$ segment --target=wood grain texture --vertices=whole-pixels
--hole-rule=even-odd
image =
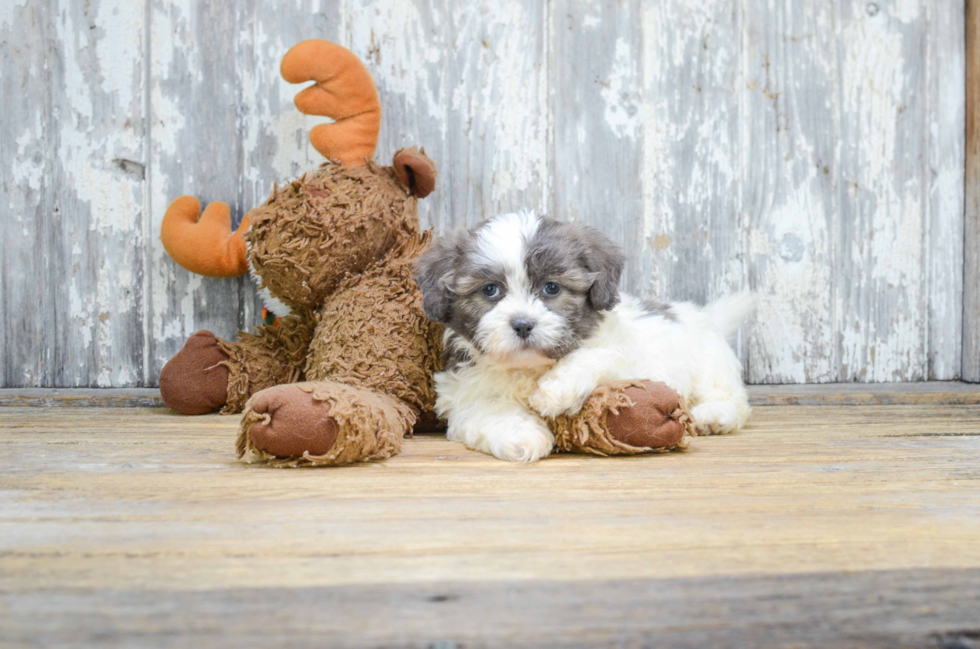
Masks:
[[[741,171],[740,72],[741,35],[739,9],[736,4],[722,0],[696,3],[653,2],[643,4],[643,130],[644,255],[650,277],[644,279],[645,291],[665,300],[694,300],[702,303],[748,286],[742,257],[744,229],[740,213]]]
[[[928,132],[925,117],[928,99],[923,51],[927,25],[920,2],[908,1],[876,5],[876,11],[862,3],[844,3],[839,25],[843,54],[840,62],[843,91],[841,97],[840,207],[837,291],[839,305],[840,375],[847,380],[888,381],[926,378],[927,336],[925,264],[927,178],[926,171]]]
[[[3,117],[0,121],[0,156],[5,162],[0,167],[0,280],[0,385],[56,385],[55,343],[57,328],[53,315],[55,311],[51,291],[39,291],[40,286],[48,286],[56,275],[48,247],[55,189],[49,181],[54,155],[53,144],[43,136],[53,120],[48,90],[53,80],[49,65],[49,44],[54,37],[50,14],[38,3],[6,3],[0,11],[0,49],[3,58],[0,67],[0,82],[2,89]]]
[[[980,404],[980,390],[976,385],[958,382],[908,382],[904,383],[776,385],[758,385],[749,387],[750,403],[754,406],[805,405],[811,406],[886,405],[944,404],[951,405]]]
[[[377,159],[385,163],[399,146],[423,145],[441,171],[436,193],[419,203],[423,224],[443,231],[522,207],[597,225],[624,246],[628,259],[622,287],[649,298],[705,300],[748,287],[762,295],[760,317],[737,342],[748,380],[758,383],[980,379],[980,264],[977,260],[980,166],[975,134],[967,156],[964,16],[975,25],[977,9],[961,0],[818,3],[790,0],[581,1],[303,0],[283,4],[260,0],[231,3],[10,0],[0,8],[0,82],[3,88],[0,181],[0,386],[153,386],[163,365],[197,328],[226,337],[257,322],[260,306],[249,281],[201,279],[175,266],[160,246],[157,232],[167,204],[181,192],[230,203],[236,220],[282,182],[319,164],[305,137],[318,119],[301,116],[290,103],[296,90],[277,75],[280,56],[296,41],[317,36],[342,42],[365,61],[376,80],[385,110]],[[977,109],[970,103],[970,132],[976,134]]]
[[[3,165],[5,194],[3,275],[5,335],[4,384],[86,386],[132,385],[142,379],[142,293],[137,289],[142,270],[140,236],[143,201],[144,106],[142,100],[143,4],[107,1],[93,6],[74,2],[18,3],[5,11],[0,29],[5,30],[5,107],[4,128],[13,166]]]
[[[433,647],[536,646],[561,647],[657,646],[685,648],[718,647],[843,647],[973,649],[978,632],[976,625],[977,588],[980,570],[919,569],[856,573],[806,573],[772,577],[750,576],[649,580],[603,580],[580,583],[525,581],[479,583],[457,582],[144,592],[128,590],[61,590],[43,593],[0,593],[0,640],[17,645],[119,644],[146,647],[179,644],[198,647],[297,645]],[[44,623],[56,611],[57,624]],[[372,621],[362,623],[368,610]]]
[[[824,382],[840,380],[840,325],[835,322],[835,227],[839,213],[837,152],[840,145],[839,65],[836,54],[836,6],[830,3],[772,3],[752,2],[743,15],[745,37],[742,55],[742,125],[741,171],[744,182],[741,207],[747,221],[747,259],[750,286],[756,287],[762,297],[756,326],[750,328],[747,359],[749,379],[754,382],[779,383]]]
[[[927,80],[928,160],[925,172],[927,180],[926,271],[928,279],[925,305],[928,315],[928,378],[932,380],[960,377],[963,338],[966,332],[960,315],[964,310],[964,255],[969,248],[973,255],[980,247],[980,236],[964,240],[965,186],[965,128],[966,86],[963,82],[965,66],[965,32],[962,18],[965,8],[963,0],[944,2],[925,2],[924,7],[928,22],[925,47],[927,51]]]
[[[0,388],[0,407],[82,408],[128,408],[132,407],[149,408],[166,408],[159,390],[155,388],[72,388],[68,389],[46,388]]]
[[[980,387],[974,384],[959,382],[916,382],[910,383],[774,385],[755,385],[748,388],[750,403],[754,406],[793,405],[883,405],[944,404],[954,405],[980,404]],[[0,407],[116,407],[145,407],[166,408],[158,390],[153,388],[63,389],[39,388],[0,388]]]
[[[421,145],[435,162],[440,174],[436,192],[418,203],[423,227],[435,226],[440,232],[476,224],[491,215],[524,208],[546,211],[548,191],[548,125],[545,4],[534,0],[498,0],[462,3],[446,0],[373,0],[357,4],[346,18],[350,48],[365,61],[377,84],[383,108],[383,120],[376,158],[387,165],[397,147]]]
[[[543,642],[553,636],[571,643],[619,644],[661,637],[694,646],[715,646],[720,638],[776,637],[783,645],[920,645],[932,635],[974,630],[980,574],[980,478],[974,461],[980,449],[980,406],[758,407],[749,428],[738,435],[697,439],[688,453],[624,458],[560,456],[530,465],[507,464],[432,435],[406,441],[403,454],[382,463],[335,469],[283,471],[233,461],[236,417],[181,417],[158,410],[10,408],[0,420],[0,613],[0,641],[50,644],[96,637],[132,643],[213,644],[232,637],[300,639],[312,631],[339,644],[421,644],[441,639]]]
[[[233,337],[240,324],[240,310],[255,299],[242,296],[252,289],[247,279],[212,279],[193,274],[176,265],[165,252],[159,238],[160,225],[168,203],[181,194],[197,195],[203,206],[212,201],[223,201],[230,204],[236,225],[247,208],[240,199],[244,159],[239,112],[245,101],[237,54],[239,20],[242,16],[237,3],[202,3],[189,0],[174,2],[156,0],[151,4],[149,47],[150,168],[146,258],[147,271],[143,288],[147,297],[145,364],[146,372],[144,384],[155,385],[163,365],[182,347],[188,335],[205,328],[222,337]]]
[[[552,44],[549,50],[554,128],[553,201],[548,212],[555,219],[582,222],[598,228],[624,249],[627,259],[622,287],[636,294],[646,294],[650,265],[649,247],[644,236],[643,207],[643,132],[644,80],[641,75],[643,56],[643,38],[642,7],[639,1],[613,3],[560,0],[552,4]]]
[[[963,339],[962,376],[964,380],[980,382],[980,244],[980,187],[980,0],[966,0],[966,144],[965,223],[963,315]]]

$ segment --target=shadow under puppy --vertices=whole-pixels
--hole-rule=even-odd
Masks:
[[[435,376],[437,413],[448,421],[448,438],[505,460],[530,462],[548,456],[557,444],[568,451],[568,440],[555,427],[589,408],[597,393],[624,397],[649,382],[662,382],[677,392],[688,407],[697,434],[733,433],[745,425],[750,412],[740,364],[726,340],[754,310],[755,298],[748,292],[727,297],[702,308],[690,303],[666,304],[641,300],[617,291],[624,262],[623,254],[603,233],[584,225],[544,219],[528,211],[497,216],[469,231],[460,231],[439,239],[418,259],[415,278],[423,294],[423,310],[429,319],[447,324],[444,336],[445,369]],[[633,429],[646,423],[640,413],[633,413]]]

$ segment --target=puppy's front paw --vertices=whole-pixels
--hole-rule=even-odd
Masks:
[[[529,400],[529,406],[542,416],[552,418],[562,414],[574,415],[581,409],[584,402],[592,390],[586,390],[572,381],[558,377],[546,377],[539,381],[538,388]]]
[[[542,426],[535,426],[512,431],[509,435],[498,436],[491,444],[491,451],[494,456],[505,461],[528,463],[536,461],[548,456],[554,447],[554,438],[550,431]]]

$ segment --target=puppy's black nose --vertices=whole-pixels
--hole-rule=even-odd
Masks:
[[[529,319],[523,318],[517,318],[511,321],[512,327],[521,340],[526,340],[530,335],[534,327],[535,323]]]

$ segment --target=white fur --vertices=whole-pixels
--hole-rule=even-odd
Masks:
[[[501,264],[505,269],[509,280],[513,280],[516,287],[522,287],[526,289],[529,283],[523,262],[526,244],[536,232],[541,221],[533,211],[524,210],[520,212],[503,214],[487,222],[477,233],[477,251],[490,264]]]
[[[741,376],[743,368],[725,340],[752,311],[755,297],[745,292],[702,307],[689,303],[670,304],[675,319],[646,312],[638,299],[622,294],[620,304],[606,314],[596,331],[576,349],[556,362],[528,349],[522,349],[510,326],[511,317],[525,309],[539,321],[537,327],[557,331],[565,326],[561,318],[549,310],[527,290],[512,290],[525,270],[521,267],[508,266],[508,282],[514,295],[513,304],[504,304],[511,294],[481,320],[477,334],[484,352],[447,329],[446,344],[463,347],[472,360],[435,376],[438,413],[448,420],[448,438],[505,460],[529,462],[548,456],[555,441],[544,419],[564,413],[575,414],[592,391],[605,382],[629,379],[660,380],[678,392],[685,401],[697,426],[705,433],[732,433],[743,427],[751,414]],[[527,218],[511,215],[479,241],[481,253],[500,264],[502,259],[521,260],[524,252],[517,242],[529,228]],[[548,321],[549,313],[557,322]]]
[[[491,454],[503,460],[530,462],[548,456],[554,444],[554,438],[544,420],[527,406],[528,399],[535,390],[540,376],[548,369],[548,365],[537,363],[526,369],[513,369],[490,360],[488,356],[479,354],[471,344],[447,332],[447,344],[462,345],[469,350],[474,361],[455,371],[436,373],[437,411],[449,421],[447,436],[450,440],[461,442],[470,448]]]
[[[529,341],[532,345],[548,346],[563,337],[567,327],[562,318],[549,310],[538,296],[534,294],[524,265],[526,245],[536,232],[541,219],[532,211],[524,211],[516,213],[504,214],[489,221],[476,233],[478,254],[490,265],[498,265],[504,268],[506,279],[506,294],[493,309],[481,319],[475,337],[482,349],[503,365],[511,367],[522,367],[552,363],[544,356],[527,350],[527,344],[518,338],[510,324],[514,318],[526,318],[536,322]]]
[[[723,297],[707,305],[703,310],[712,326],[726,339],[731,339],[737,332],[741,324],[750,317],[755,310],[758,302],[756,295],[750,292],[742,292]]]

